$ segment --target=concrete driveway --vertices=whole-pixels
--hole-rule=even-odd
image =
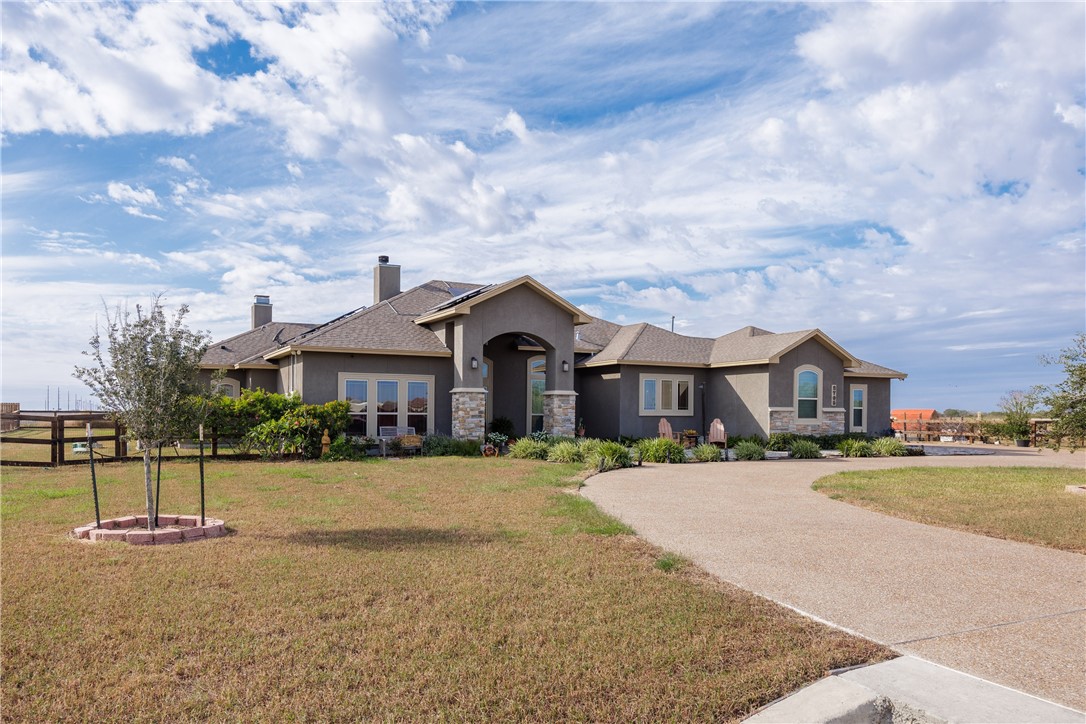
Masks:
[[[830,623],[907,653],[1080,710],[1086,710],[1086,556],[908,522],[835,501],[809,488],[816,479],[839,471],[909,466],[998,466],[1021,465],[1067,466],[1086,471],[1086,456],[1078,454],[1010,450],[986,456],[935,456],[900,459],[839,459],[644,466],[590,477],[581,494],[634,528],[641,537],[664,549],[681,554],[719,578]]]

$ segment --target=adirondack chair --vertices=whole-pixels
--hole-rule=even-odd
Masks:
[[[728,434],[723,424],[719,418],[714,418],[710,425],[708,440],[711,444],[715,444],[718,447],[726,450],[728,446]]]
[[[661,418],[658,425],[658,433],[659,437],[665,438],[681,442],[679,435],[673,432],[671,427],[666,418]]]

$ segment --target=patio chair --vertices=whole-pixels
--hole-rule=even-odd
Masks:
[[[673,440],[681,443],[681,433],[674,433],[669,423],[666,418],[661,418],[658,425],[658,431],[659,437]]]
[[[715,444],[718,448],[727,449],[728,445],[728,434],[723,424],[719,418],[714,418],[710,425],[708,440],[711,444]]]

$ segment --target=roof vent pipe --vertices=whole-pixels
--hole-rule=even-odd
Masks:
[[[388,255],[380,255],[378,259],[378,264],[374,268],[374,285],[373,304],[377,304],[388,299],[400,294],[400,266],[390,264]]]

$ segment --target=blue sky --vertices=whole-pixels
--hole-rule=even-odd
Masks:
[[[246,328],[253,294],[271,294],[278,320],[319,322],[370,302],[372,266],[380,253],[402,265],[405,285],[436,278],[483,282],[531,274],[590,313],[625,323],[645,321],[711,337],[751,324],[780,332],[817,326],[856,355],[910,373],[894,390],[895,405],[994,409],[1003,393],[1059,378],[1037,358],[1066,346],[1086,325],[1085,7],[1080,3],[930,3],[785,5],[772,3],[90,4],[4,2],[3,17],[2,398],[41,408],[47,387],[86,396],[71,375],[104,304],[145,302],[154,292],[191,307],[190,323],[220,339]]]

